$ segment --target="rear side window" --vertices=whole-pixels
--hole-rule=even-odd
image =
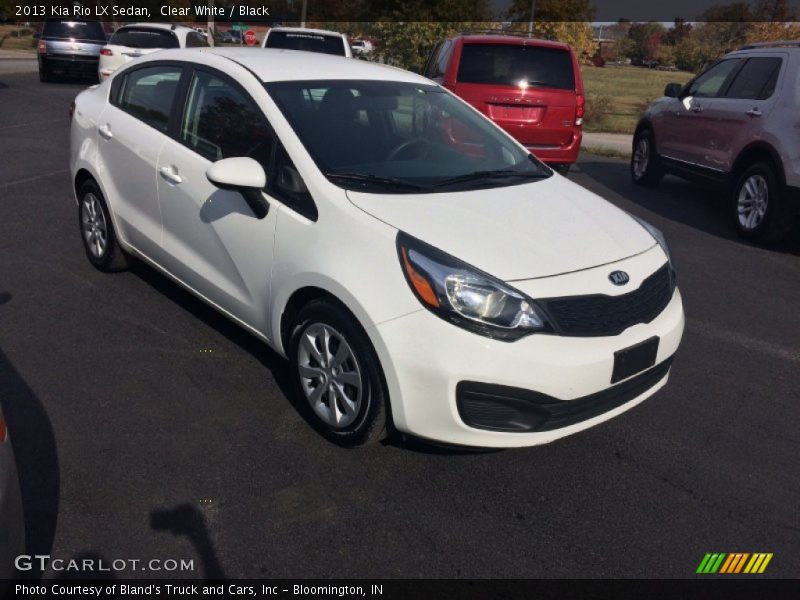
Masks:
[[[521,82],[528,85],[570,90],[575,90],[575,78],[572,59],[569,51],[558,49],[533,46],[493,44],[464,44],[457,77],[459,83],[468,83],[519,86]]]
[[[269,169],[273,140],[272,131],[263,114],[251,99],[228,81],[210,73],[198,71],[191,84],[184,119],[181,125],[180,138],[182,143],[211,161],[232,157],[251,157],[261,163],[265,169]]]
[[[179,47],[179,43],[176,37],[172,32],[145,28],[120,28],[111,38],[109,44],[137,48],[148,49],[153,48],[166,49]]]
[[[186,42],[186,47],[208,47],[209,44],[206,38],[202,35],[194,32],[187,33]]]
[[[452,54],[453,44],[449,39],[439,46],[432,55],[426,67],[424,75],[432,79],[443,78],[450,58]]]
[[[267,48],[273,48],[309,51],[342,56],[346,55],[343,37],[303,32],[297,32],[275,31],[268,34],[266,45]]]
[[[106,42],[106,36],[102,26],[99,22],[93,21],[54,21],[46,21],[42,31],[42,37],[51,38],[69,38],[78,41],[89,41]]]
[[[782,61],[779,57],[755,57],[748,59],[733,81],[725,95],[730,98],[763,100],[769,98],[774,92]]]
[[[128,113],[160,131],[167,133],[170,112],[180,79],[182,71],[179,67],[169,66],[157,66],[138,69],[127,75],[117,106]]]

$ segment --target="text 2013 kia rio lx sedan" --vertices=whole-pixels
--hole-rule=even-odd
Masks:
[[[319,430],[340,444],[359,445],[378,440],[389,427],[427,439],[468,446],[508,447],[540,444],[583,430],[630,409],[665,385],[684,327],[682,303],[666,243],[659,231],[551,171],[484,116],[441,87],[418,75],[380,65],[288,50],[193,49],[164,51],[127,65],[102,84],[78,95],[72,114],[71,169],[83,243],[89,260],[102,271],[119,270],[131,254],[156,267],[287,357],[301,406]]]

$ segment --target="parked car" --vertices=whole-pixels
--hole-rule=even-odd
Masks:
[[[354,55],[361,57],[362,56],[367,56],[373,51],[374,47],[372,43],[368,40],[352,40],[350,44],[351,49]]]
[[[37,50],[39,79],[43,82],[54,81],[61,76],[96,77],[100,51],[107,40],[102,24],[97,21],[69,19],[55,19],[49,18],[44,21],[39,37]]]
[[[353,56],[352,50],[345,34],[327,30],[290,27],[273,27],[267,32],[262,43],[262,48],[288,49],[315,52],[349,57]]]
[[[709,67],[685,85],[671,84],[666,86],[664,97],[652,103],[635,129],[630,173],[635,183],[650,186],[658,185],[665,173],[722,184],[729,194],[729,216],[739,234],[745,238],[764,241],[776,241],[785,236],[794,224],[800,208],[800,139],[796,134],[797,116],[800,112],[797,88],[800,83],[800,41],[750,45],[729,54]]]
[[[297,398],[319,430],[335,441],[353,446],[379,440],[391,424],[401,432],[458,445],[503,447],[540,444],[591,427],[633,407],[665,385],[684,328],[683,306],[663,234],[549,169],[493,123],[452,94],[419,75],[368,62],[288,51],[219,48],[208,50],[168,50],[127,65],[100,86],[78,94],[71,127],[71,172],[81,236],[88,261],[102,271],[119,270],[131,254],[158,268],[288,358]]]
[[[23,512],[16,466],[9,433],[1,408],[0,409],[0,592],[3,592],[3,580],[8,580],[14,576],[14,561],[17,556],[24,553],[25,541],[25,533]]]
[[[99,71],[99,76],[101,80],[108,77],[119,67],[133,60],[162,49],[196,47],[208,47],[209,43],[206,36],[189,27],[170,24],[148,23],[122,26],[116,30],[105,47],[100,50]]]
[[[585,98],[581,72],[574,52],[568,44],[509,35],[460,35],[443,40],[435,46],[422,74],[455,93],[494,121],[543,161],[564,175],[577,159],[581,145]]]

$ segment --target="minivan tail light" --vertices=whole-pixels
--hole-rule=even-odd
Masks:
[[[0,443],[6,442],[7,438],[7,428],[5,420],[2,414],[0,414]]]
[[[582,125],[582,121],[585,113],[585,97],[581,94],[576,95],[576,104],[575,125],[578,126]]]
[[[113,51],[107,48],[103,48],[100,50],[100,54],[106,56],[113,56]]]
[[[47,50],[47,45],[45,40],[40,39],[38,43],[38,53],[42,54],[46,54]]]

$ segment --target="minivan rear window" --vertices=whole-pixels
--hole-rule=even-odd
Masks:
[[[575,90],[575,79],[571,54],[566,50],[536,46],[493,44],[470,44],[463,45],[457,78],[459,83],[468,83],[518,86],[520,84],[569,90]]]
[[[343,37],[327,35],[306,32],[293,32],[270,32],[267,38],[266,47],[271,48],[287,49],[309,51],[342,56],[346,55]]]
[[[77,41],[89,41],[106,42],[106,37],[105,32],[101,24],[96,21],[61,21],[51,20],[45,22],[42,33],[42,37],[49,38],[75,39]]]
[[[129,27],[117,30],[110,39],[109,44],[143,49],[156,48],[162,49],[179,48],[179,43],[176,37],[172,32],[145,28],[133,28]]]

